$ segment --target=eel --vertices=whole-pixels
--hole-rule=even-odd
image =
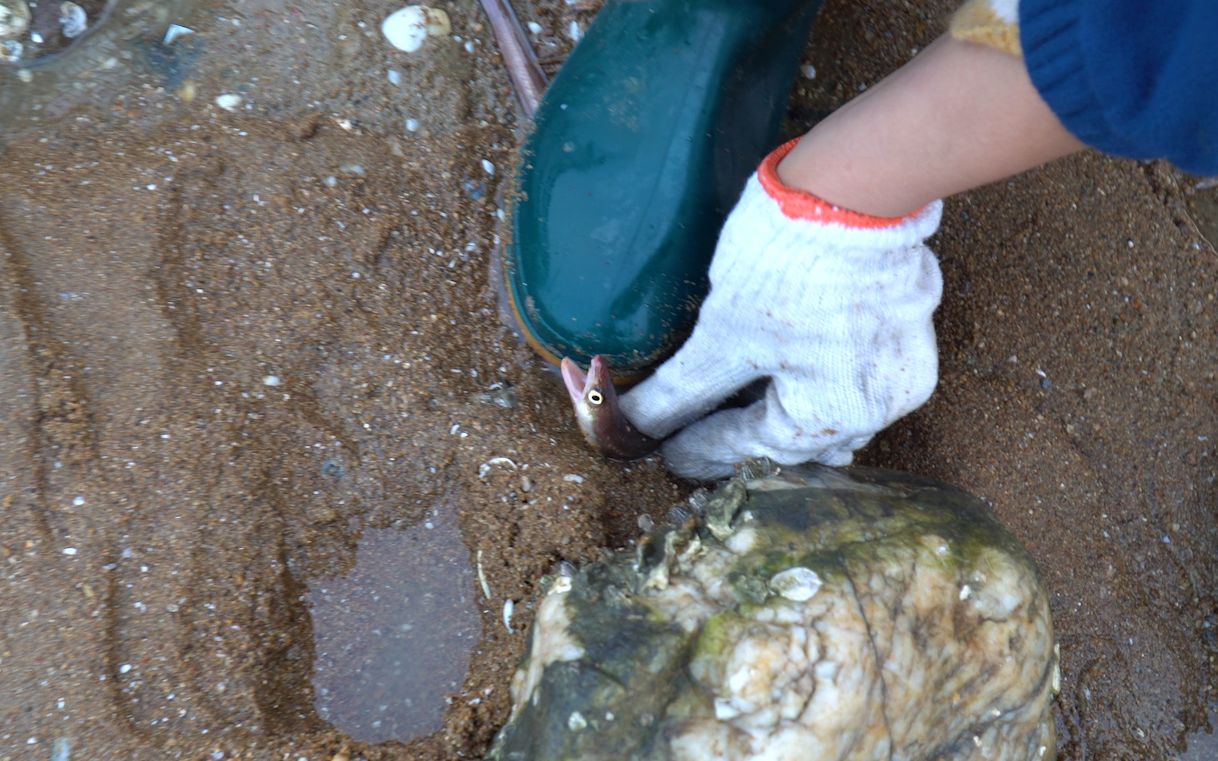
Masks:
[[[539,64],[535,54],[509,0],[479,0],[487,16],[505,63],[509,77],[526,118],[532,119],[548,83],[548,79]]]
[[[617,394],[613,384],[608,363],[598,354],[592,357],[588,371],[584,373],[572,359],[565,357],[560,362],[561,375],[572,402],[579,427],[586,440],[606,457],[616,460],[634,460],[650,454],[660,446],[661,440],[649,437],[636,429],[622,412]]]

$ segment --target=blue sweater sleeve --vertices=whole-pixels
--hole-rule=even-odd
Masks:
[[[1020,34],[1026,65],[1034,85],[1067,129],[1085,143],[1107,153],[1139,159],[1166,158],[1187,171],[1209,175],[1218,174],[1218,0],[1020,0]]]

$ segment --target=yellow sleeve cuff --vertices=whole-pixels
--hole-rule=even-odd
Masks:
[[[1018,22],[1018,4],[1016,0],[967,0],[953,15],[950,26],[950,32],[953,38],[960,40],[989,46],[1022,58]]]

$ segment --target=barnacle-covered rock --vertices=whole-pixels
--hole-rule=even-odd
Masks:
[[[816,467],[760,471],[755,463],[709,498],[695,499],[683,525],[654,530],[636,548],[553,580],[537,611],[529,653],[513,679],[511,719],[497,737],[489,758],[497,761],[783,759],[994,759],[1014,761],[1055,758],[1055,739],[1050,704],[1058,673],[1048,605],[1029,556],[976,499],[954,488],[908,475],[862,469],[845,472]]]

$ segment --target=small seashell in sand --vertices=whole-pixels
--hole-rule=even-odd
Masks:
[[[395,11],[383,20],[381,27],[382,32],[391,45],[406,52],[418,51],[428,36],[436,37],[449,35],[451,31],[451,24],[446,11],[421,5],[410,5]]]

